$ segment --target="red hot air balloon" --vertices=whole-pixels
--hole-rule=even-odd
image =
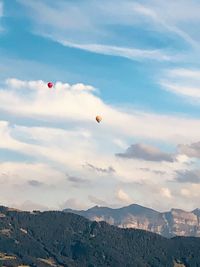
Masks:
[[[53,87],[53,83],[52,82],[48,82],[47,86],[50,88],[52,88]]]

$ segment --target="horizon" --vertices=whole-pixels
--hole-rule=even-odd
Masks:
[[[186,210],[174,207],[168,210],[157,210],[153,208],[140,205],[140,204],[133,203],[126,206],[118,206],[120,207],[112,206],[102,206],[98,205],[92,206],[88,208],[82,209],[74,209],[67,207],[63,209],[52,209],[50,208],[42,210],[44,209],[39,210],[41,209],[36,210],[32,209],[33,210],[27,209],[20,209],[13,207],[4,206],[0,205],[2,207],[10,209],[17,210],[24,212],[30,212],[37,211],[41,212],[54,211],[65,212],[66,210],[79,211],[87,211],[96,208],[105,208],[113,210],[119,210],[125,208],[127,208],[131,206],[136,206],[147,209],[155,211],[159,213],[165,213],[170,212],[173,210],[179,210],[188,213],[192,213],[197,210],[200,210],[198,207],[192,210]]]
[[[16,0],[10,1],[0,0],[0,170],[0,205],[30,210],[45,209],[61,210],[67,208],[82,210],[94,206],[124,207],[136,203],[152,209],[162,211],[174,208],[191,211],[200,207],[200,70],[199,41],[200,4],[195,0],[168,1],[142,0],[124,0],[123,5],[119,0],[81,1],[60,0],[58,3],[53,0]],[[103,119],[97,123],[97,116]],[[49,82],[53,83],[53,87],[48,87]]]

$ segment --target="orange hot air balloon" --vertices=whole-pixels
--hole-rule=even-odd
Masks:
[[[99,124],[101,122],[102,118],[102,117],[98,115],[97,117],[96,115],[96,120]]]

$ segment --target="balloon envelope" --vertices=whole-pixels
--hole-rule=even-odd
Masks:
[[[50,88],[52,88],[53,87],[53,83],[52,82],[48,82],[47,86]]]
[[[99,124],[101,122],[102,118],[101,116],[96,116],[96,120]]]

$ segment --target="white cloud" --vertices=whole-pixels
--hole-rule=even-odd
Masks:
[[[126,142],[118,138],[115,138],[113,141],[113,143],[117,145],[118,147],[124,149],[128,147],[126,146],[128,146]]]
[[[117,200],[118,200],[125,203],[131,203],[132,201],[132,200],[128,194],[121,189],[120,189],[116,192],[116,196]]]
[[[41,163],[12,161],[3,161],[0,165],[1,172],[0,175],[1,198],[4,201],[1,204],[12,207],[16,207],[22,209],[35,209],[39,208],[46,209],[46,207],[50,208],[54,207],[54,209],[58,207],[57,200],[64,199],[64,192],[58,188],[62,184],[65,178],[65,174],[60,170],[51,164],[43,163],[40,161]],[[36,180],[43,185],[39,187],[31,187],[29,183],[32,180]]]
[[[71,209],[78,210],[82,210],[87,208],[87,206],[83,204],[84,203],[79,200],[75,198],[71,198],[69,199],[61,204],[60,203],[60,208],[61,210],[69,208]]]
[[[0,183],[2,184],[6,182],[6,185],[23,185],[27,183],[28,181],[36,179],[41,182],[46,184],[47,185],[55,185],[63,179],[64,175],[61,171],[59,171],[52,167],[47,164],[41,163],[29,163],[15,162],[9,161],[11,162],[4,162],[0,163],[0,171],[1,169],[0,178]]]
[[[29,2],[22,0],[17,0],[28,10],[29,18],[32,18],[35,24],[35,31],[43,36],[48,37],[66,46],[77,48],[101,54],[124,57],[132,60],[153,59],[151,60],[162,61],[175,60],[175,55],[163,50],[155,48],[144,49],[137,47],[133,44],[138,40],[132,40],[120,46],[120,39],[123,44],[123,38],[118,39],[118,34],[120,34],[109,25],[121,25],[132,26],[138,24],[143,26],[144,20],[143,16],[153,18],[153,23],[153,27],[156,29],[159,25],[165,28],[169,31],[175,32],[185,38],[189,38],[179,30],[169,26],[160,19],[154,11],[147,7],[125,0],[123,4],[112,1],[90,2],[91,1],[79,2],[79,6],[69,2],[64,3],[54,4],[50,1],[46,4],[40,0],[37,4],[31,0]],[[147,25],[152,22],[147,20],[146,23]],[[126,36],[126,30],[122,33]]]
[[[96,205],[103,206],[105,207],[109,205],[106,201],[103,200],[98,198],[98,197],[91,195],[89,195],[88,198],[91,202],[92,203]]]
[[[199,73],[200,75],[200,70],[198,69],[192,69],[177,68],[165,71],[162,79],[160,82],[160,84],[162,88],[185,98],[185,101],[189,101],[191,103],[199,103],[200,97],[200,78]]]
[[[26,201],[21,203],[17,205],[14,202],[11,207],[19,209],[25,211],[31,211],[36,210],[45,211],[49,210],[49,207],[41,205],[40,203],[36,203],[29,200]]]
[[[1,164],[2,175],[0,176],[2,197],[10,206],[14,203],[19,206],[28,200],[37,204],[36,198],[41,197],[41,205],[51,207],[60,207],[65,200],[73,199],[74,195],[78,195],[77,200],[87,206],[91,204],[88,199],[92,189],[92,196],[101,195],[107,203],[116,202],[116,196],[121,203],[132,203],[131,194],[138,203],[142,203],[144,194],[148,191],[152,192],[148,203],[155,204],[155,199],[159,199],[160,195],[164,195],[168,201],[164,204],[169,206],[170,200],[170,195],[182,185],[168,182],[175,180],[175,171],[185,170],[190,159],[183,155],[179,155],[176,162],[153,162],[134,159],[127,161],[115,157],[114,154],[124,150],[124,145],[129,146],[128,140],[139,138],[145,140],[150,144],[153,138],[154,142],[160,140],[165,143],[171,143],[175,145],[186,140],[190,142],[194,140],[199,140],[200,132],[194,126],[199,121],[176,117],[142,113],[136,110],[123,111],[103,102],[99,97],[94,95],[92,90],[84,90],[85,86],[81,84],[81,90],[73,89],[77,86],[59,83],[53,89],[49,90],[45,82],[12,80],[8,80],[6,87],[0,90],[0,109],[9,114],[15,115],[16,121],[15,125],[6,121],[0,121],[0,148],[31,157],[32,163],[5,162]],[[66,173],[73,177],[80,177],[80,179],[89,181],[90,187],[83,183],[79,186],[75,186],[67,179]],[[135,187],[125,188],[119,185],[123,182],[131,182],[143,184],[139,189]],[[104,114],[102,123],[98,125],[95,121],[96,109],[98,105],[98,111]],[[88,168],[83,168],[88,162],[102,172],[93,172]],[[44,185],[32,188],[28,183],[33,180],[41,183]],[[75,207],[82,207],[75,202],[66,202]],[[29,119],[33,120],[34,124],[39,126],[30,126]],[[18,124],[18,119],[29,118],[20,122],[23,126]],[[120,188],[114,196],[113,188]],[[189,204],[192,206],[192,199]],[[164,205],[160,202],[160,207]]]
[[[143,5],[139,4],[136,3],[134,6],[134,11],[135,11],[140,14],[151,18],[156,20],[157,19],[157,15],[154,10],[151,9]]]
[[[181,163],[183,163],[190,164],[191,162],[191,158],[184,154],[185,153],[181,154],[181,152],[179,149],[178,153],[180,153],[176,156],[176,160]]]
[[[37,81],[23,81],[18,79],[12,78],[5,80],[5,84],[10,88],[13,89],[25,89],[42,90],[46,90],[47,88],[47,83],[49,82],[45,82],[41,80]],[[86,91],[95,91],[95,88],[89,85],[85,85],[81,83],[79,83],[72,85],[72,86],[67,83],[56,82],[53,86],[51,90],[61,91],[64,90],[76,92]]]
[[[185,197],[190,197],[191,196],[191,192],[186,188],[182,188],[181,191],[181,195],[183,195]]]
[[[194,87],[190,87],[179,84],[175,84],[163,82],[160,84],[165,88],[173,93],[180,95],[182,95],[186,97],[192,97],[194,99],[198,99],[199,101],[200,95],[200,87],[196,88]]]
[[[42,35],[47,35],[52,36],[54,40],[64,40],[64,36],[68,36],[68,40],[65,40],[66,44],[70,46],[79,46],[79,48],[100,53],[107,54],[119,55],[132,58],[136,54],[137,57],[146,58],[153,58],[157,60],[159,55],[163,59],[169,59],[165,52],[159,51],[146,51],[142,49],[135,49],[134,43],[134,39],[131,34],[131,41],[128,35],[129,32],[123,31],[124,38],[118,38],[119,32],[113,27],[109,27],[118,25],[131,27],[137,25],[138,29],[150,29],[159,34],[165,34],[166,36],[180,38],[192,47],[199,49],[198,27],[200,20],[199,14],[200,6],[198,2],[191,0],[189,3],[187,0],[175,1],[166,1],[146,0],[141,3],[134,1],[124,0],[122,4],[118,1],[111,0],[93,1],[95,2],[87,1],[81,2],[77,5],[72,2],[60,2],[55,4],[51,0],[46,3],[43,1],[32,1],[18,0],[26,9],[27,14],[34,22],[36,32]],[[126,49],[127,45],[119,46],[120,41],[125,43],[126,38],[131,45],[130,49]],[[142,56],[142,50],[147,55]],[[195,26],[191,29],[191,23]],[[114,47],[110,44],[116,43]]]
[[[19,152],[23,154],[32,156],[40,160],[48,159],[49,160],[65,166],[67,163],[72,166],[80,165],[79,168],[84,163],[83,159],[87,159],[91,154],[93,150],[88,138],[88,136],[85,136],[85,132],[80,130],[74,131],[67,131],[60,129],[55,129],[40,127],[28,127],[16,126],[13,128],[8,126],[8,123],[4,122],[0,122],[0,136],[2,141],[0,141],[0,148],[4,148]],[[76,162],[74,162],[74,158],[76,158]]]
[[[190,119],[182,117],[174,116],[159,115],[151,113],[146,113],[135,110],[122,111],[105,103],[98,97],[92,93],[91,86],[81,84],[81,90],[76,90],[80,85],[74,85],[64,84],[60,82],[56,83],[55,88],[49,90],[45,82],[39,81],[34,81],[26,82],[12,79],[7,81],[7,87],[0,90],[0,110],[19,116],[30,118],[40,121],[58,122],[73,123],[78,122],[79,128],[85,128],[90,129],[95,132],[98,136],[103,132],[109,135],[115,134],[115,136],[124,137],[138,137],[166,141],[173,143],[183,142],[199,141],[200,130],[195,127],[200,121],[197,119]],[[98,113],[103,117],[102,123],[96,129],[95,118]],[[184,133],[187,128],[187,135]]]
[[[184,199],[187,198],[187,199],[186,203],[190,203],[193,202],[193,208],[199,207],[198,202],[199,204],[200,199],[199,192],[200,188],[200,184],[189,184],[188,186],[180,189],[180,194]]]
[[[80,44],[74,43],[64,40],[55,40],[66,46],[80,49],[101,54],[116,56],[118,56],[126,58],[133,60],[148,59],[160,61],[167,61],[172,60],[172,56],[166,54],[162,51],[158,49],[156,50],[145,50],[133,48],[107,45],[93,44]],[[53,37],[50,38],[54,39]]]
[[[144,4],[135,4],[135,11],[154,22],[156,27],[169,32],[176,35],[195,48],[199,48],[199,45],[195,35],[191,36],[191,32],[186,25],[188,24],[188,21],[198,24],[200,20],[199,13],[200,5],[194,1],[186,2],[188,1],[182,0],[177,2],[171,1],[162,1],[158,2],[154,0],[150,1],[145,1]]]
[[[176,77],[185,78],[194,78],[200,80],[200,70],[191,69],[177,68],[178,69],[173,69],[168,71],[168,75],[169,77],[178,78]]]
[[[169,188],[161,188],[160,192],[162,196],[168,198],[172,198],[171,192],[170,192]]]
[[[48,127],[36,127],[12,125],[5,121],[0,123],[0,147],[17,151],[21,153],[39,158],[41,160],[47,159],[58,164],[66,165],[70,168],[81,168],[87,161],[94,166],[104,166],[101,168],[108,169],[110,165],[114,168],[119,176],[129,179],[133,179],[133,171],[136,181],[145,174],[140,170],[135,170],[139,161],[136,160],[132,163],[124,162],[117,160],[113,155],[119,151],[119,143],[122,148],[128,136],[130,138],[136,137],[159,140],[170,142],[176,144],[182,141],[199,139],[200,132],[193,127],[199,120],[185,119],[176,117],[162,116],[151,114],[140,113],[134,110],[128,114],[104,103],[101,99],[95,96],[89,91],[76,91],[72,90],[73,86],[60,83],[59,89],[49,90],[44,82],[39,82],[40,86],[33,86],[34,90],[30,90],[26,87],[19,88],[17,84],[17,89],[13,88],[0,91],[0,109],[16,115],[33,119],[37,121],[43,118],[43,123],[49,122],[56,126]],[[144,162],[142,167],[146,167],[163,171],[172,169],[171,164],[164,163],[160,169],[159,164],[155,164]],[[97,125],[94,119],[97,112],[96,108],[99,104],[98,112],[104,114],[101,125]],[[55,121],[60,121],[62,125],[70,126],[71,130],[57,128]],[[173,169],[182,167],[186,161],[178,161],[173,164]],[[23,96],[21,98],[21,90],[25,90]],[[23,80],[16,83],[19,84],[24,84]],[[34,81],[27,84],[33,85]],[[187,127],[187,135],[184,134]],[[88,169],[87,175],[91,174]],[[145,177],[151,174],[146,173]],[[18,101],[18,105],[13,104]],[[76,162],[74,164],[74,158],[76,158]]]
[[[4,102],[0,108],[7,111],[31,117],[32,116],[43,116],[41,117],[50,116],[55,117],[66,118],[70,119],[71,116],[74,120],[75,116],[77,120],[82,119],[87,119],[90,117],[89,112],[86,111],[90,109],[90,107],[94,108],[96,104],[96,113],[93,113],[92,120],[96,116],[98,108],[102,103],[98,98],[88,92],[95,90],[92,86],[80,84],[76,84],[71,86],[68,84],[63,84],[59,82],[56,83],[54,88],[50,90],[47,87],[47,83],[42,81],[22,81],[15,79],[8,79],[6,82],[8,88],[12,90],[1,90],[0,97]],[[16,89],[21,90],[21,92],[16,91]],[[12,105],[12,110],[8,107]],[[33,89],[32,93],[28,88],[29,89]],[[22,96],[22,92],[24,93]]]

